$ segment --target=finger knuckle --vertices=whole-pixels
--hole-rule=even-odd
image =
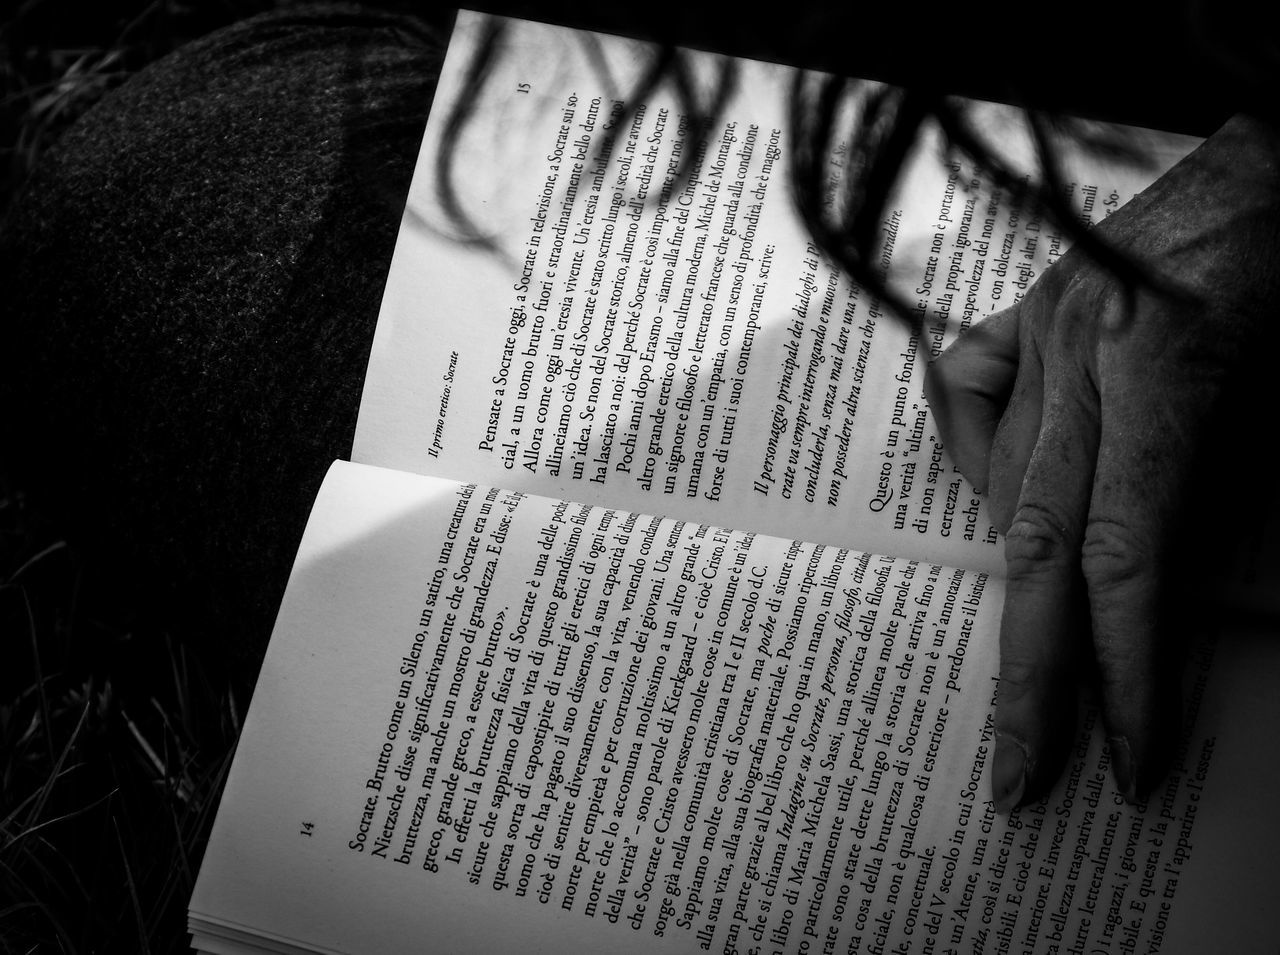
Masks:
[[[1074,315],[1094,312],[1101,308],[1105,308],[1114,296],[1115,289],[1114,284],[1109,274],[1089,265],[1085,265],[1074,270],[1062,290],[1061,297],[1063,308]]]
[[[1120,521],[1109,519],[1091,519],[1086,529],[1081,548],[1081,569],[1091,596],[1100,597],[1117,588],[1126,586],[1147,572],[1152,564],[1149,549],[1131,527]]]
[[[1022,503],[1015,512],[1006,535],[1005,552],[1008,573],[1011,578],[1022,579],[1058,573],[1073,560],[1076,544],[1068,521],[1052,509],[1043,505]]]
[[[1029,697],[1041,683],[1041,667],[1029,659],[1004,653],[1001,660],[997,699],[997,704],[1016,704]]]

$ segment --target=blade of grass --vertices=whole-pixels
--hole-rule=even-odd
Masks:
[[[28,592],[25,587],[20,587],[19,590],[27,620],[29,637],[31,642],[33,664],[35,671],[40,709],[46,729],[44,735],[50,762],[54,762],[55,743],[53,737],[53,728],[41,659],[41,651],[38,631]],[[87,708],[80,721],[81,726],[87,713]]]
[[[123,840],[120,835],[117,819],[113,814],[112,821],[118,847],[125,874],[125,883],[128,889],[138,932],[139,950],[143,955],[148,955],[150,948],[145,922],[143,918],[135,881]]]

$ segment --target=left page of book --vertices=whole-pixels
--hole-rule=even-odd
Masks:
[[[983,185],[973,171],[942,156],[936,132],[925,133],[884,213],[876,266],[927,326],[921,337],[816,252],[792,207],[787,99],[796,71],[774,64],[735,60],[736,85],[711,129],[698,138],[668,85],[640,102],[630,98],[653,51],[636,42],[533,23],[511,21],[478,92],[466,72],[488,19],[460,13],[416,168],[373,345],[352,458],[365,463],[990,571],[1002,570],[1001,552],[983,502],[942,452],[921,388],[925,364],[963,327],[1012,302],[1067,245],[1047,224]],[[1128,130],[1143,142],[1143,166],[1083,158],[1063,143],[1064,186],[1087,222],[1116,208],[1196,144],[1192,138]],[[439,153],[453,105],[463,97],[475,97],[451,154],[456,203],[493,248],[457,241],[458,227],[441,206]],[[976,114],[1005,149],[1020,140],[1017,113],[984,103]],[[691,86],[706,94],[727,61],[709,54],[695,59]]]
[[[1175,771],[1144,809],[1125,805],[1112,786],[1095,716],[1085,718],[1060,785],[1047,801],[1002,819],[987,800],[1000,580],[982,574],[338,462],[324,484],[303,539],[189,909],[197,948],[222,954],[240,950],[374,952],[842,952],[1100,949],[1177,952],[1189,929],[1211,925],[1228,951],[1248,952],[1270,889],[1251,867],[1276,853],[1276,820],[1258,812],[1273,797],[1277,770],[1250,755],[1250,741],[1280,725],[1274,694],[1254,692],[1277,663],[1220,669],[1208,644],[1195,654],[1187,697],[1199,719],[1180,747]]]

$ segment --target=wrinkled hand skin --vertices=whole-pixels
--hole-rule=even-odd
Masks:
[[[965,331],[929,368],[925,389],[946,447],[963,476],[987,493],[995,526],[1004,533],[1008,583],[1002,621],[992,798],[1001,813],[1043,797],[1059,777],[1073,739],[1080,662],[1093,659],[1117,789],[1131,802],[1143,799],[1165,774],[1180,725],[1179,681],[1182,659],[1165,597],[1181,525],[1203,496],[1193,493],[1197,470],[1225,395],[1267,342],[1262,336],[1280,309],[1280,131],[1262,121],[1238,115],[1155,183],[1095,228],[1101,239],[1144,264],[1177,291],[1131,287],[1077,249],[1069,252],[1038,279],[1020,302]],[[1213,505],[1222,509],[1220,485]]]

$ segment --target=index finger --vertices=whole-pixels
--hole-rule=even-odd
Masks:
[[[997,743],[992,780],[993,798],[1001,811],[1040,797],[1052,787],[1065,760],[1075,722],[1076,663],[1082,647],[1088,646],[1088,626],[1080,612],[1079,554],[1087,517],[1099,434],[1097,410],[1079,386],[1079,379],[1061,359],[1045,365],[1043,412],[1023,476],[1005,541],[1007,585],[1000,635],[1000,677],[995,719]],[[998,442],[1022,440],[1019,429],[1002,429]]]

